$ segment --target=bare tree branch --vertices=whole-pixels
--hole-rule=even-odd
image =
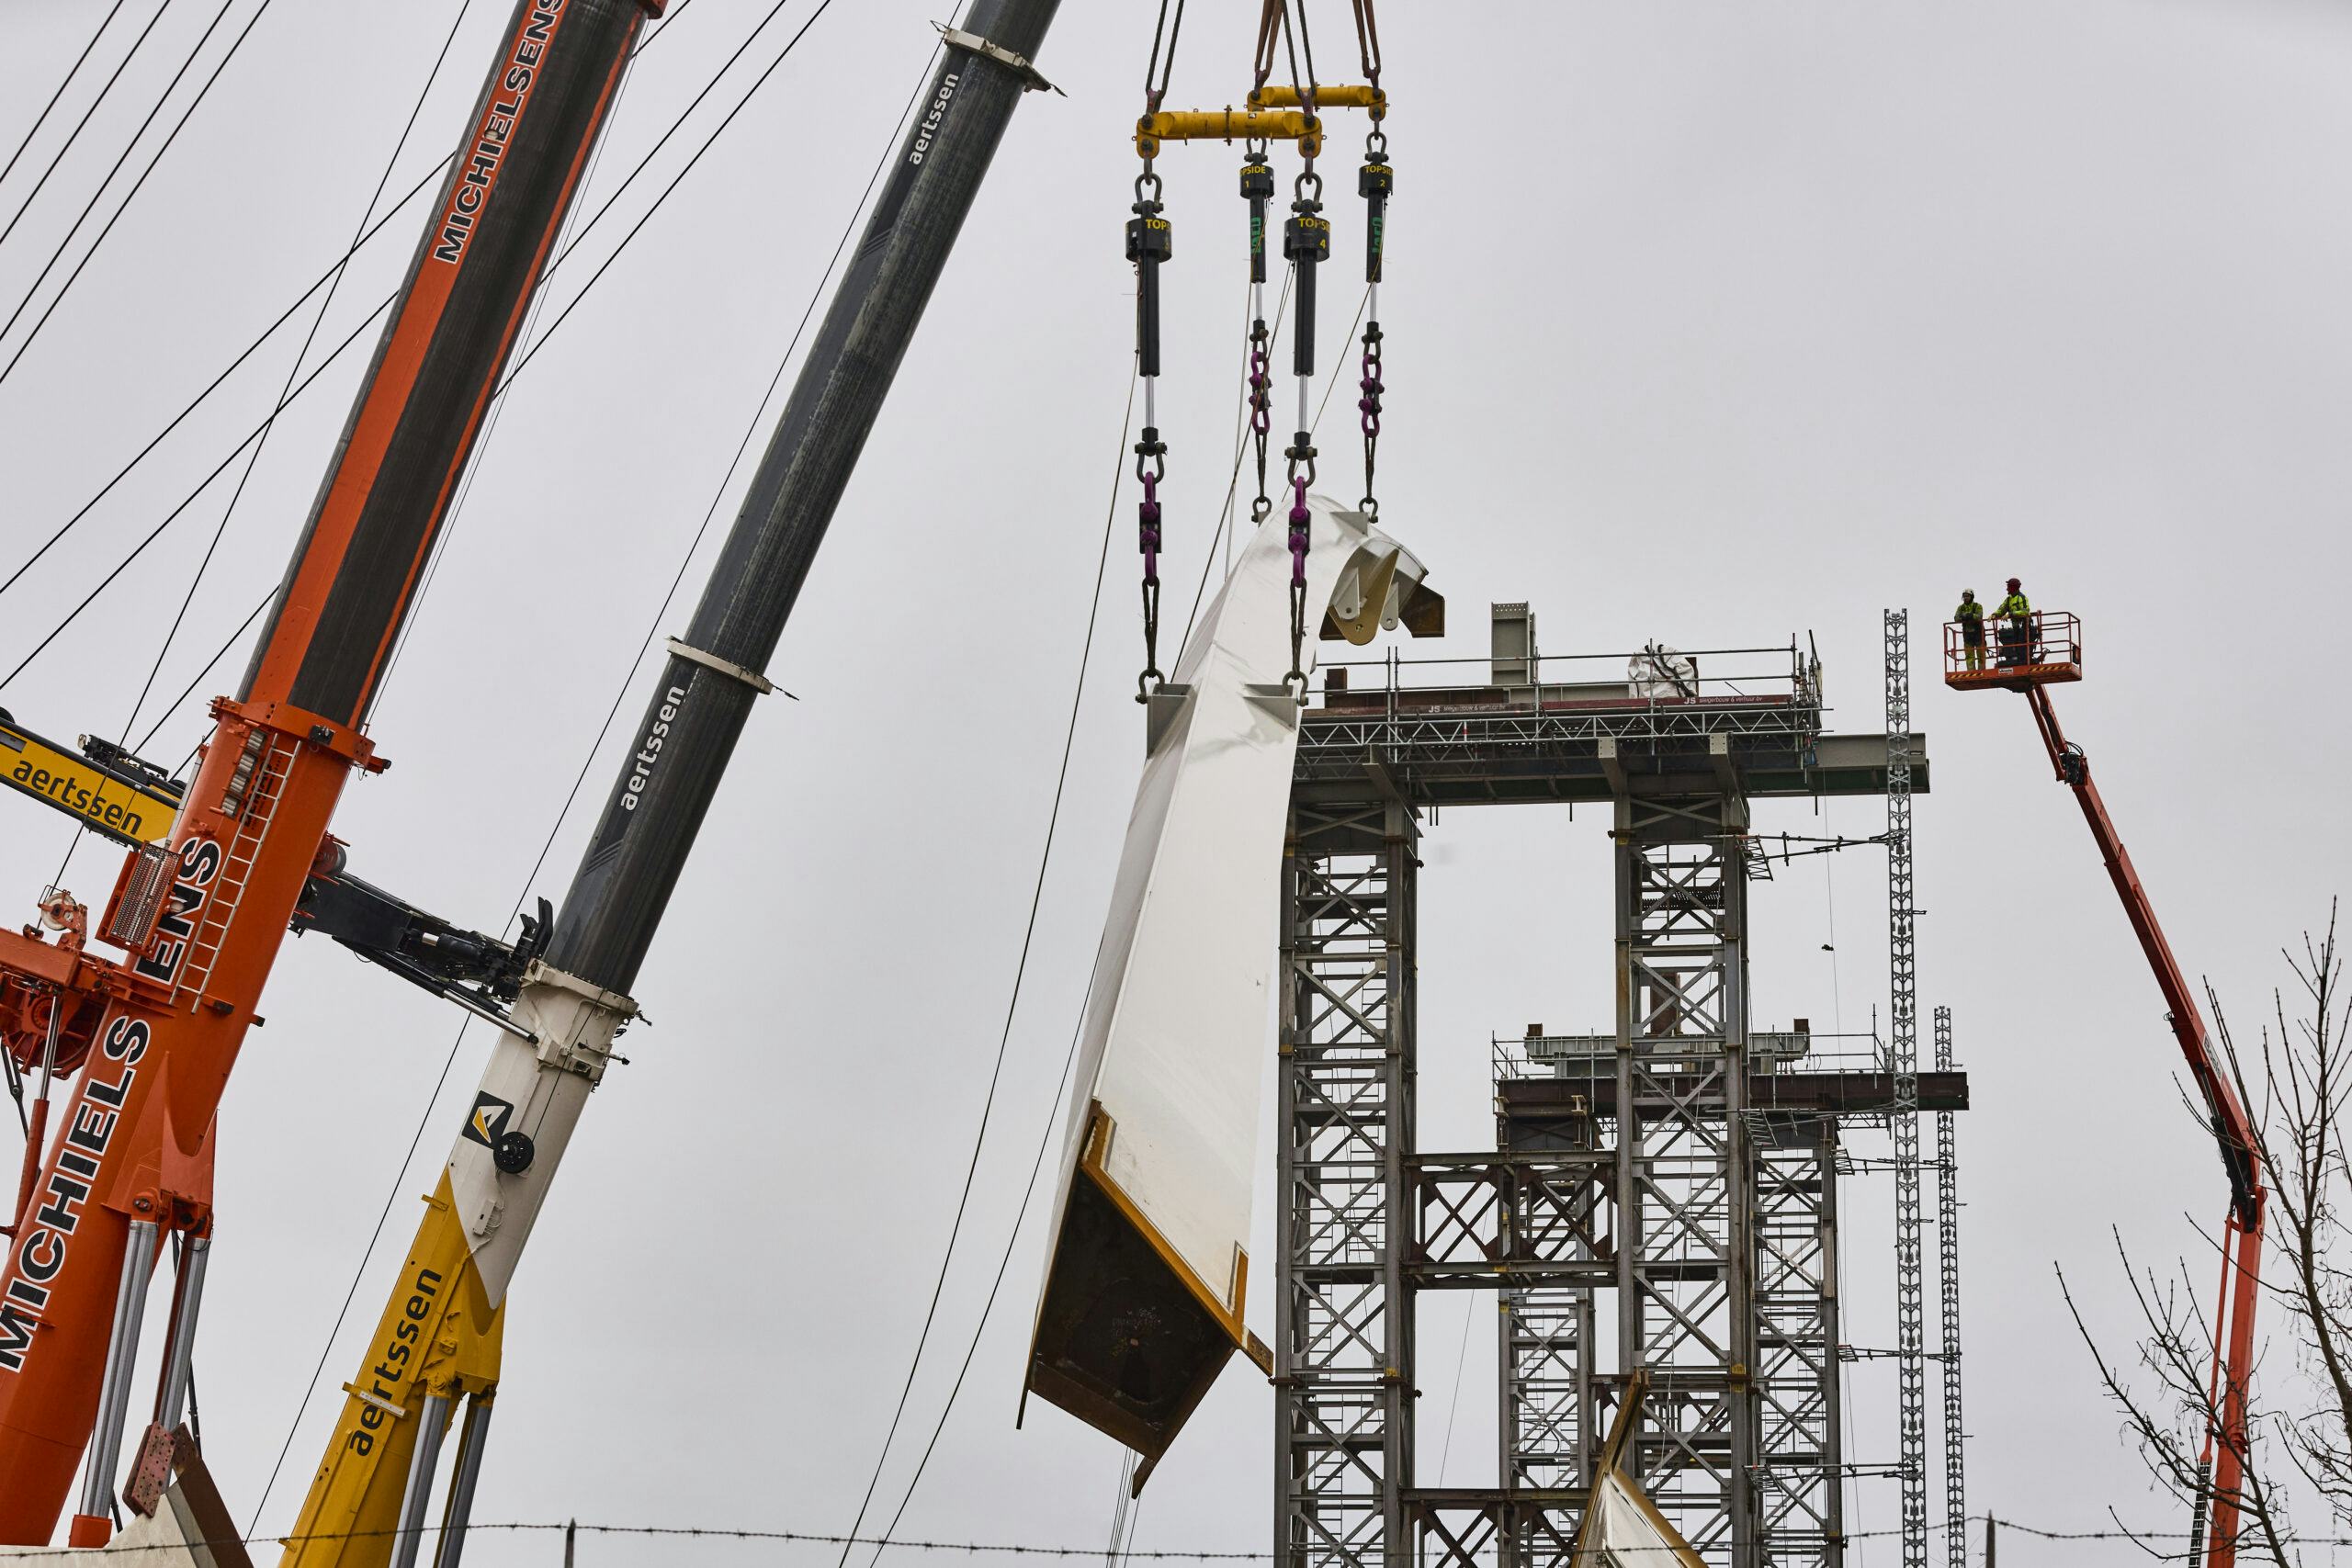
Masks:
[[[2343,1120],[2352,1103],[2352,999],[2345,985],[2335,908],[2323,932],[2281,953],[2294,984],[2275,992],[2257,1040],[2242,1043],[2233,1032],[2217,990],[2206,986],[2223,1070],[2251,1117],[2254,1149],[2267,1189],[2265,1243],[2273,1278],[2261,1280],[2259,1299],[2274,1314],[2274,1337],[2264,1348],[2291,1350],[2292,1366],[2257,1380],[2272,1403],[2257,1404],[2255,1369],[2245,1371],[2245,1386],[2232,1383],[2221,1348],[2223,1323],[2202,1310],[2203,1297],[2181,1259],[2172,1279],[2135,1264],[2119,1231],[2114,1245],[2140,1320],[2130,1367],[2099,1346],[2060,1270],[2061,1293],[2098,1376],[2153,1478],[2210,1524],[2216,1505],[2234,1505],[2238,1558],[2289,1568],[2298,1562],[2282,1482],[2324,1506],[2336,1526],[2352,1525],[2352,1131]],[[2226,1314],[2237,1267],[2232,1224],[2216,1233],[2191,1227],[2222,1260],[2222,1313]],[[2235,1460],[2241,1479],[2231,1495],[2214,1481],[2220,1460]],[[2244,1427],[2233,1431],[2228,1414],[2241,1408]]]

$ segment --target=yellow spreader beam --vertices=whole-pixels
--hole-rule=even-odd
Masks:
[[[130,847],[161,841],[167,836],[179,806],[180,791],[171,784],[106,767],[81,753],[68,750],[16,723],[0,712],[0,783],[82,820],[90,829]]]
[[[1205,111],[1164,111],[1144,116],[1136,122],[1136,145],[1142,157],[1155,157],[1164,141],[1199,140],[1252,140],[1295,141],[1304,156],[1317,156],[1321,151],[1324,130],[1320,118],[1304,113],[1297,88],[1270,85],[1250,95],[1244,107]],[[1353,107],[1369,109],[1375,120],[1385,116],[1388,106],[1385,92],[1365,85],[1330,85],[1314,90],[1317,109]]]

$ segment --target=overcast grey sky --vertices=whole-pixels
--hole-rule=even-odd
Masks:
[[[2285,977],[2278,950],[2352,880],[2329,695],[2352,474],[2352,13],[2315,0],[1390,5],[1384,8],[1397,190],[1385,291],[1384,525],[1425,558],[1455,610],[1451,651],[1483,652],[1484,604],[1531,599],[1550,652],[1819,639],[1837,728],[1879,726],[1879,612],[1909,605],[1922,649],[1961,587],[2020,573],[2039,604],[2086,616],[2089,678],[2063,705],[2191,970],[2211,976],[2245,1021]],[[1006,1003],[1095,571],[1129,368],[1129,273],[1119,255],[1151,6],[1067,4],[1039,63],[1069,96],[1022,107],[772,671],[799,701],[762,705],[642,976],[640,1026],[574,1145],[510,1307],[499,1419],[477,1516],[833,1531],[847,1526],[921,1323]],[[860,0],[824,17],[514,385],[373,725],[392,768],[345,801],[354,868],[450,917],[495,924],[567,881],[588,822],[577,807],[544,840],[930,49],[939,0]],[[1923,1000],[1951,1007],[1975,1089],[1962,1132],[1972,1507],[2052,1528],[2165,1520],[2065,1320],[2053,1259],[2098,1323],[2130,1325],[2109,1228],[2156,1260],[2221,1213],[2217,1162],[2182,1106],[2159,1003],[2070,802],[2048,779],[2022,704],[1920,683],[1936,788],[1919,808]],[[0,390],[5,561],[11,570],[343,250],[459,2],[275,6]],[[242,1518],[259,1495],[389,1191],[398,1193],[322,1382],[343,1380],[486,1047],[457,1018],[323,943],[291,944],[221,1113],[219,1237],[198,1365],[209,1457]],[[1429,837],[1422,926],[1423,1144],[1476,1147],[1488,1137],[1487,1040],[1540,1020],[1598,1028],[1611,1016],[1606,853],[1597,814],[1450,815]],[[1141,752],[1125,495],[1069,795],[940,1349],[959,1354],[1012,1221],[1073,1023]],[[1024,1232],[992,1325],[901,1532],[1091,1545],[1103,1540],[1119,1450],[1046,1406],[1012,1422],[1039,1239]],[[1165,160],[1176,254],[1164,425],[1171,573],[1200,571],[1222,499],[1243,288],[1230,149],[1178,149]],[[1872,850],[1802,863],[1757,892],[1755,1020],[1864,1027],[1883,1005],[1883,860]],[[24,722],[118,734],[227,498],[224,481],[163,536],[82,622],[0,695]],[[10,666],[266,412],[299,339],[277,339],[0,604]],[[310,502],[362,364],[359,349],[287,412],[230,525],[140,728],[274,583]],[[1271,1517],[1269,1394],[1227,1373],[1142,1504],[1138,1548],[1261,1549]],[[13,309],[211,6],[168,14],[53,185],[0,249],[0,309]],[[1422,1320],[1423,1480],[1494,1475],[1491,1317],[1445,1298]],[[695,0],[635,70],[582,210],[594,210],[766,7]],[[95,25],[98,4],[0,0],[0,146],[12,148]],[[455,141],[504,1],[476,0],[394,179],[403,190]],[[1219,105],[1245,89],[1253,6],[1196,0],[1172,98]],[[1849,1333],[1893,1343],[1887,1194],[1865,1178],[1848,1194]],[[68,832],[28,805],[1,803],[0,887],[38,894]],[[398,280],[416,208],[360,254],[321,334],[333,344]],[[1851,1459],[1894,1458],[1894,1385],[1874,1363],[1853,1384]],[[821,1561],[817,1550],[584,1544],[582,1562]],[[324,1436],[331,1403],[313,1401],[262,1517],[283,1528]],[[548,286],[560,305],[645,206],[643,179]],[[2009,1564],[2137,1561],[2129,1545],[2008,1543]],[[1877,809],[1760,813],[1760,827],[1874,832]],[[481,1539],[469,1562],[554,1561],[546,1539]],[[1351,445],[1337,412],[1324,429],[1328,488],[1351,495]],[[920,1437],[955,1371],[926,1364],[909,1426]],[[1362,243],[1343,175],[1331,204],[1351,270]],[[1891,1526],[1895,1498],[1860,1483],[1857,1530]],[[85,848],[70,886],[103,896],[112,854]],[[176,760],[202,732],[191,702],[153,753]],[[1317,6],[1328,75],[1346,53],[1336,5]],[[2277,1398],[2297,1359],[2282,1340],[2264,1364]],[[915,1454],[895,1457],[881,1499],[894,1506]],[[1891,1540],[1860,1544],[1859,1564],[1894,1564]]]

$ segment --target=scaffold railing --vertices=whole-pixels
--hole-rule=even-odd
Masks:
[[[1824,717],[1818,667],[1793,645],[1787,647],[1495,660],[1384,660],[1329,664],[1315,705],[1305,711],[1295,761],[1300,782],[1352,784],[1370,758],[1444,799],[1546,798],[1584,789],[1589,798],[1605,798],[1612,792],[1604,776],[1618,756],[1684,760],[1703,773],[1727,763],[1763,770],[1751,787],[1761,795],[1852,790],[1857,781],[1842,776],[1827,784],[1816,767]]]
[[[1962,690],[1988,686],[2020,689],[2031,685],[2076,682],[2082,678],[2082,650],[2079,619],[2071,612],[2049,611],[2007,617],[1988,616],[1974,622],[1951,621],[1944,625],[1944,675],[1947,685]]]
[[[1449,708],[1476,693],[1479,705],[1549,711],[1584,707],[1649,706],[1662,708],[1768,705],[1821,707],[1821,673],[1818,660],[1793,637],[1787,645],[1682,649],[1657,643],[1628,652],[1413,659],[1391,653],[1383,659],[1323,660],[1321,705],[1333,712],[1375,705],[1393,694],[1410,708],[1442,692]]]
[[[1866,1032],[1815,1032],[1803,1020],[1791,1029],[1752,1031],[1746,1041],[1751,1076],[1888,1072],[1890,1059],[1883,1038]],[[1597,1032],[1570,1033],[1489,1034],[1490,1065],[1496,1080],[1539,1077],[1568,1079],[1613,1077],[1614,1034]],[[1693,1036],[1645,1038],[1644,1046],[1660,1048],[1689,1044]]]

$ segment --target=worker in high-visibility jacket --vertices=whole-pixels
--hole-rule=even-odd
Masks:
[[[1976,598],[1973,590],[1963,590],[1960,603],[1952,615],[1961,631],[1966,670],[1973,671],[1982,671],[1984,664],[1984,607]]]
[[[2030,664],[2033,660],[2032,612],[2018,578],[2007,579],[2007,596],[1994,608],[1993,615],[2002,622],[1999,637],[2002,651],[2000,662],[2005,666]]]

